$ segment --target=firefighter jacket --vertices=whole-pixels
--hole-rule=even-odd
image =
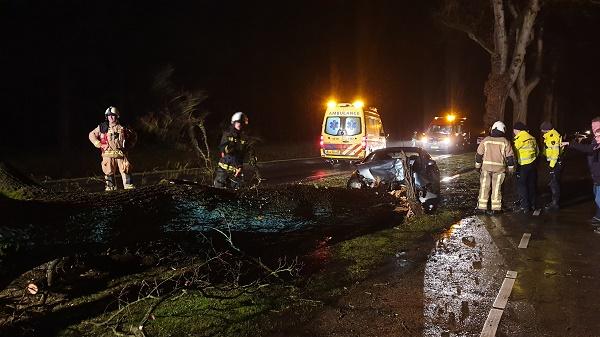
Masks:
[[[504,137],[498,137],[493,135],[485,138],[479,145],[477,150],[475,167],[484,171],[501,173],[506,171],[506,166],[508,166],[509,170],[513,170],[515,164],[514,159],[514,155],[511,143]]]
[[[124,158],[127,149],[131,148],[134,144],[136,139],[135,134],[130,130],[117,123],[115,124],[109,124],[108,122],[104,122],[89,133],[89,140],[97,147],[101,149],[102,157],[113,158]]]
[[[550,168],[554,168],[559,160],[562,150],[561,145],[562,141],[562,137],[554,128],[543,135],[544,145],[544,153],[549,163]]]
[[[239,168],[242,167],[247,148],[247,142],[242,131],[236,129],[232,126],[223,133],[219,147],[221,154],[221,158],[219,162],[219,167],[230,171],[234,171]]]
[[[516,150],[515,154],[519,165],[526,165],[530,164],[535,161],[537,157],[539,152],[535,138],[526,131],[520,131],[515,137],[514,142],[514,146]]]

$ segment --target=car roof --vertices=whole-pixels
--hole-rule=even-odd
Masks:
[[[379,149],[373,152],[398,152],[402,151],[407,152],[425,152],[422,148],[418,147],[386,147],[388,148]]]

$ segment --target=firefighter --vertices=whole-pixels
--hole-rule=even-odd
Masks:
[[[227,130],[223,133],[219,148],[221,155],[215,174],[214,186],[221,188],[231,188],[235,179],[241,177],[243,162],[247,149],[247,141],[245,138],[244,130],[248,123],[248,117],[242,112],[236,112],[231,119],[231,124]]]
[[[105,120],[93,130],[89,133],[89,139],[95,147],[100,148],[102,160],[101,163],[102,170],[105,175],[105,191],[113,191],[117,189],[115,178],[116,168],[121,174],[124,189],[131,189],[135,188],[131,181],[131,165],[127,157],[127,149],[131,148],[134,144],[136,139],[135,133],[119,124],[119,112],[117,108],[110,106],[105,110]]]
[[[491,129],[490,136],[486,137],[479,145],[477,150],[475,168],[480,171],[480,189],[477,209],[482,212],[487,211],[488,202],[491,192],[491,208],[490,215],[495,215],[502,212],[502,202],[501,187],[506,175],[506,166],[508,166],[508,172],[513,174],[515,164],[513,151],[511,143],[505,137],[506,128],[503,122],[498,121],[493,124]]]
[[[543,152],[548,162],[549,176],[548,184],[551,190],[552,197],[552,201],[543,208],[547,211],[555,211],[559,209],[560,189],[560,181],[561,167],[560,156],[562,152],[562,136],[555,130],[550,122],[545,121],[541,124],[540,129],[543,134],[544,149]]]
[[[537,176],[536,161],[539,151],[535,138],[529,134],[527,126],[521,122],[516,122],[513,127],[515,154],[518,165],[516,179],[517,177],[517,187],[520,200],[520,207],[519,212],[526,213],[535,209],[535,201],[537,181]]]

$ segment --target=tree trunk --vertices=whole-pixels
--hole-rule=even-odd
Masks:
[[[484,124],[486,128],[490,126],[496,121],[504,119],[504,115],[506,99],[508,95],[508,90],[506,81],[506,77],[502,74],[497,74],[491,73],[485,84],[484,91],[486,98],[486,111],[484,115]]]

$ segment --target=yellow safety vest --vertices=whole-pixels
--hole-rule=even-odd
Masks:
[[[544,153],[551,168],[554,168],[559,158],[562,151],[561,142],[562,144],[562,137],[554,128],[543,135],[544,143],[545,146]]]
[[[515,137],[514,144],[519,165],[526,165],[531,163],[537,158],[538,154],[538,149],[535,138],[525,131],[520,131]]]

